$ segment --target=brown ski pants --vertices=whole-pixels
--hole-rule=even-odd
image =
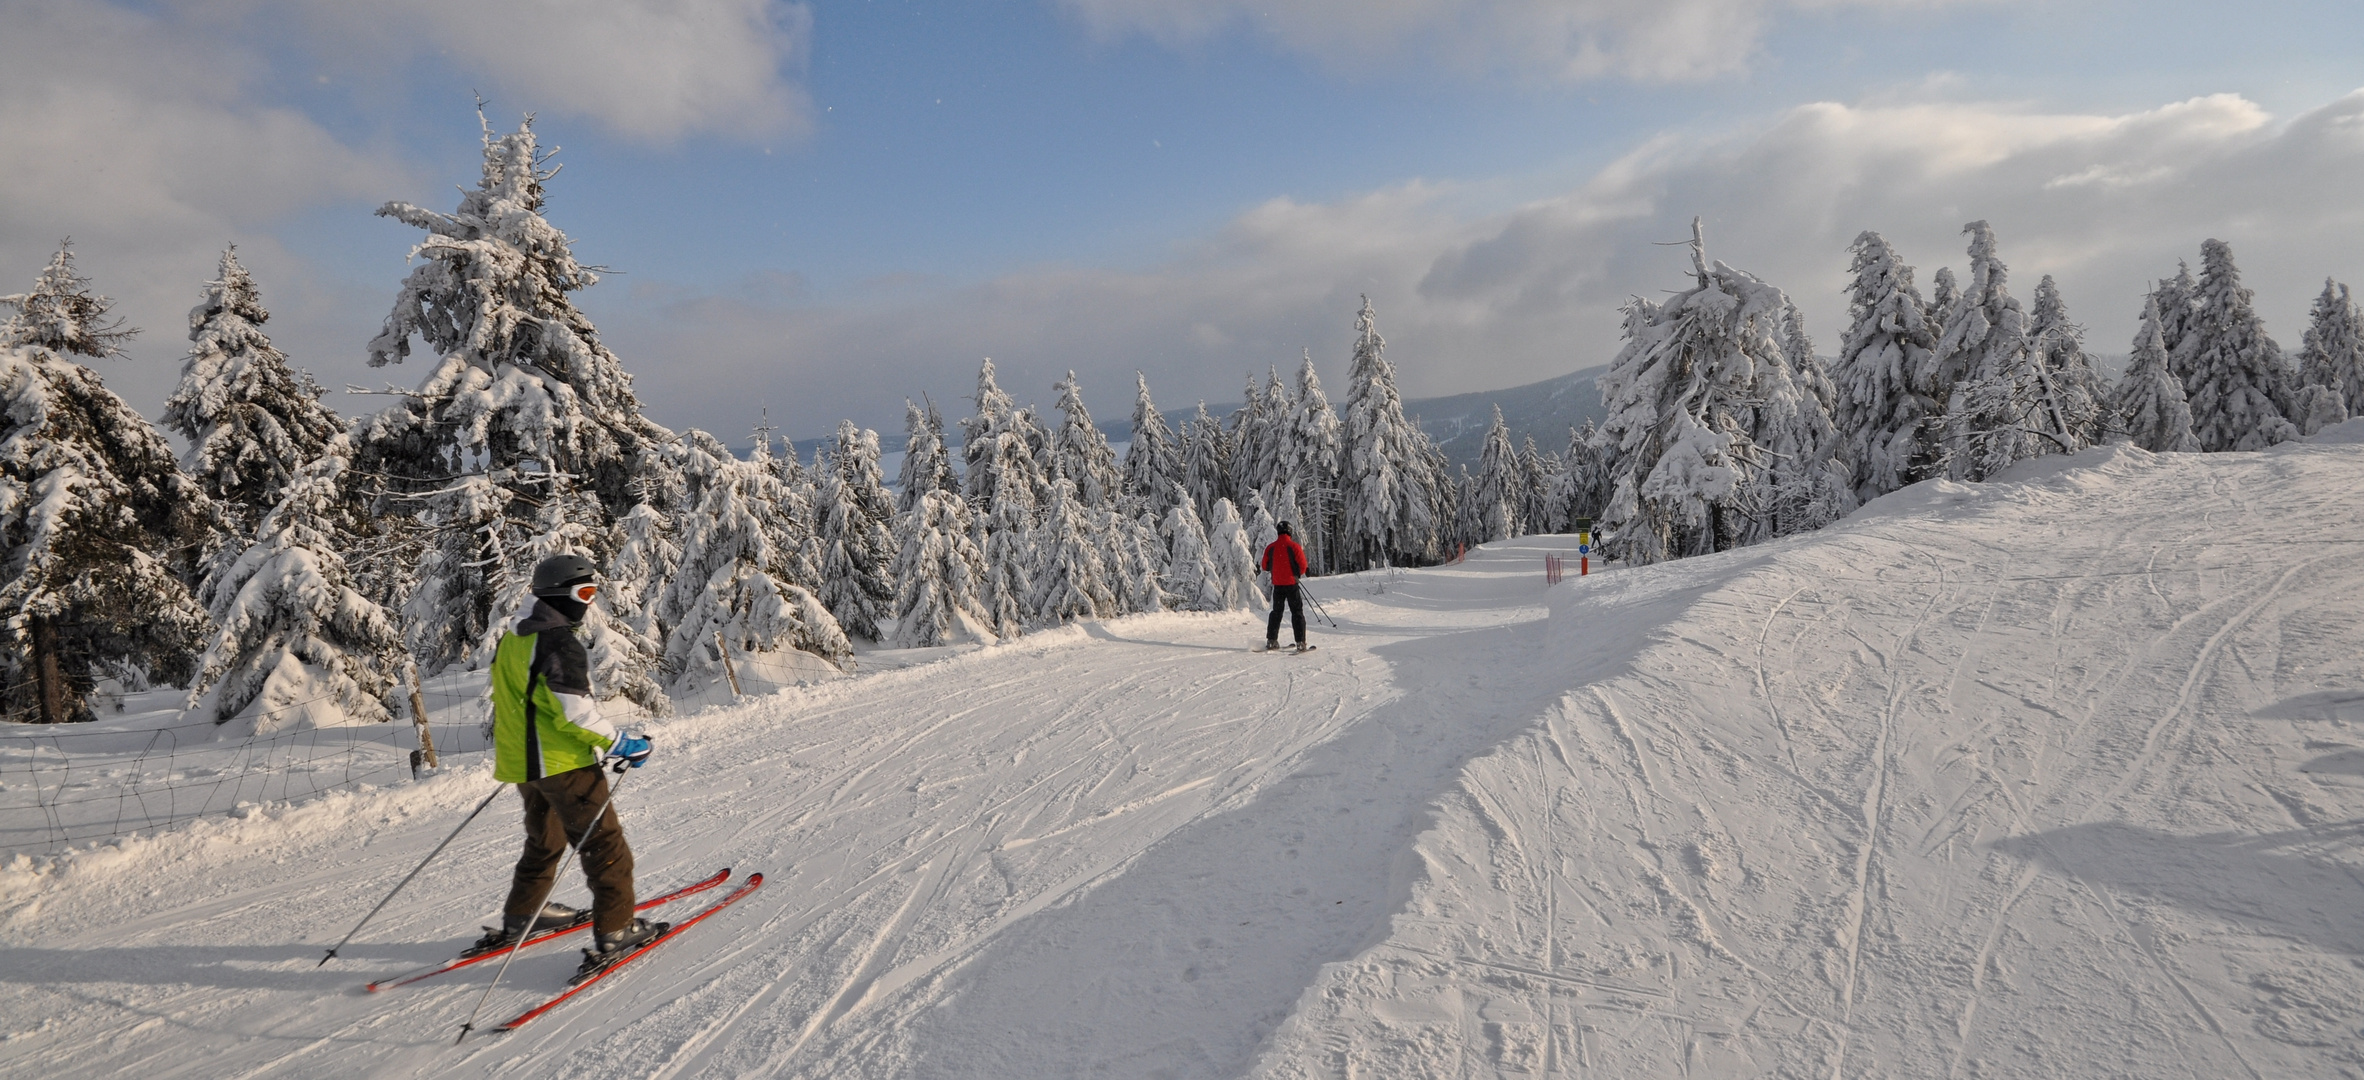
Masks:
[[[525,846],[515,869],[511,893],[503,910],[506,915],[531,915],[552,891],[558,864],[571,843],[581,841],[581,866],[593,897],[594,929],[600,933],[616,933],[630,925],[636,900],[633,878],[634,861],[610,798],[605,772],[596,765],[518,784],[524,805]]]

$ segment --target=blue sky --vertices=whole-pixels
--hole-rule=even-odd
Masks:
[[[1049,401],[1051,380],[1074,367],[1101,416],[1127,412],[1136,368],[1168,408],[1236,397],[1244,375],[1312,353],[1339,388],[1356,294],[1370,292],[1409,393],[1506,387],[1605,361],[1616,349],[1616,304],[1675,285],[1680,255],[1650,247],[1705,215],[1712,252],[1793,292],[1827,353],[1837,348],[1846,242],[1861,228],[1883,230],[1927,275],[1961,259],[1960,224],[1992,219],[2022,296],[2052,272],[2100,352],[2123,351],[2141,286],[2216,234],[2232,241],[2278,339],[2295,348],[2305,307],[2325,275],[2364,278],[2364,223],[2353,181],[2364,161],[2364,5],[2161,3],[1519,0],[1052,0],[1000,3],[579,0],[561,25],[530,4],[400,0],[365,6],[254,0],[0,2],[0,147],[37,166],[0,183],[0,284],[30,278],[58,236],[74,235],[84,268],[145,334],[105,376],[153,416],[177,373],[183,312],[230,240],[260,277],[280,344],[330,385],[415,381],[420,373],[359,366],[415,237],[368,212],[387,198],[447,208],[477,167],[472,90],[502,127],[533,111],[545,146],[563,146],[550,214],[585,259],[620,271],[580,298],[629,365],[658,421],[740,435],[766,406],[790,434],[819,434],[842,416],[895,433],[904,396],[927,392],[956,412],[981,356],[992,355],[1020,400]]]

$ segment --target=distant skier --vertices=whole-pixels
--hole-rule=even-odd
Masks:
[[[1291,526],[1287,521],[1277,525],[1277,538],[1264,550],[1259,567],[1270,573],[1272,584],[1272,606],[1268,621],[1266,651],[1279,649],[1278,636],[1284,605],[1290,613],[1297,652],[1309,651],[1299,577],[1305,573],[1307,566],[1304,550],[1294,538]]]
[[[579,842],[582,867],[592,895],[596,949],[586,950],[585,971],[660,935],[668,925],[635,918],[634,861],[612,804],[603,765],[619,758],[638,769],[652,749],[647,739],[620,731],[601,716],[590,687],[587,649],[574,632],[598,591],[590,561],[572,554],[547,557],[535,567],[530,583],[533,598],[500,641],[491,669],[496,782],[517,784],[524,804],[525,842],[499,928],[490,928],[469,953],[503,949],[535,930],[580,923],[584,913],[546,899],[554,885],[557,865],[570,845]]]

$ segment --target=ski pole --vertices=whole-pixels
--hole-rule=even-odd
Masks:
[[[1339,625],[1328,615],[1318,599],[1304,589],[1301,582],[1299,586],[1300,594],[1313,604],[1315,610],[1323,620],[1329,623],[1334,630]]]
[[[580,848],[590,837],[612,802],[628,762],[619,756],[613,770],[619,779],[610,785],[608,795],[589,818],[580,838],[571,844],[541,895],[535,900],[527,927],[529,932],[539,918],[543,906],[571,863],[579,857]],[[500,967],[464,1023],[454,1044],[458,1046],[473,1029],[473,1022],[485,1002],[501,980],[514,956],[530,935],[522,932],[505,954]]]
[[[493,792],[475,807],[452,832],[428,854],[424,860],[407,875],[335,946],[330,948],[317,966],[323,966],[331,959],[336,958],[340,949],[346,944],[398,894],[420,872],[499,794],[500,789],[497,785]]]

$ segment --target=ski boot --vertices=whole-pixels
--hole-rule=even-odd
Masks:
[[[464,958],[508,948],[532,933],[577,925],[589,919],[589,913],[561,903],[549,902],[544,905],[538,916],[504,915],[501,927],[484,927],[485,934],[460,955]]]
[[[584,960],[570,981],[570,985],[582,982],[624,958],[661,935],[671,926],[667,923],[636,918],[626,928],[613,933],[600,933],[595,935],[595,948],[584,949]]]

